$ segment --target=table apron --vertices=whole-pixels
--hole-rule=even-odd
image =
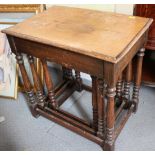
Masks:
[[[130,49],[122,59],[120,59],[118,63],[116,63],[115,73],[117,76],[118,77],[128,64],[132,61],[134,57],[140,49],[140,48],[144,47],[146,42],[147,36],[148,31],[146,31],[137,41]]]
[[[70,68],[86,73],[99,77],[103,77],[103,68],[104,61],[91,57],[63,49],[48,45],[27,40],[15,37],[13,38],[16,48],[18,52],[27,54],[41,59],[45,59],[59,64],[68,68]]]

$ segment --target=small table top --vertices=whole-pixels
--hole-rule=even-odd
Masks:
[[[58,47],[69,50],[73,52],[79,53],[97,58],[115,63],[119,59],[124,56],[127,51],[132,47],[133,43],[137,41],[149,27],[153,20],[148,18],[138,17],[120,14],[109,12],[104,12],[85,9],[76,8],[60,6],[53,6],[46,11],[30,18],[12,27],[3,30],[4,33],[18,37],[50,45]]]

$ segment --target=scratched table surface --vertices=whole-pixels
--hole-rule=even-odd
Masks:
[[[149,26],[153,19],[132,16],[120,14],[109,12],[105,12],[86,9],[68,7],[60,6],[53,6],[44,12],[27,19],[20,23],[3,31],[4,32],[11,35],[30,40],[58,47],[69,50],[73,52],[81,53],[89,56],[112,62],[115,62],[126,53],[131,45],[147,30]]]

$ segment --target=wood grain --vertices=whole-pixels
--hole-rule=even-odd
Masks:
[[[130,49],[130,44],[132,45],[136,40],[140,38],[143,33],[140,32],[147,30],[151,23],[152,23],[152,19],[147,18],[137,17],[120,14],[83,9],[59,6],[54,6],[44,12],[26,20],[25,21],[7,29],[3,30],[5,33],[19,37],[54,46],[62,48],[74,52],[83,54],[104,60],[112,62],[116,62],[120,57],[124,56],[124,52],[127,53]]]

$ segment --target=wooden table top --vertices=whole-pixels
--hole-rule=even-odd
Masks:
[[[83,54],[97,58],[115,63],[127,53],[132,46],[141,36],[149,27],[152,22],[152,19],[132,16],[120,14],[109,12],[104,12],[85,9],[76,8],[60,6],[53,6],[46,11],[30,18],[21,23],[9,28],[3,30],[4,33],[12,35],[17,37],[35,41],[38,42],[70,50],[70,51]]]

